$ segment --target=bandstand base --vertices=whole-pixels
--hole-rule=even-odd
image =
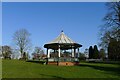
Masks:
[[[79,62],[48,62],[48,66],[50,63],[50,65],[54,65],[63,66],[70,66],[79,65]]]

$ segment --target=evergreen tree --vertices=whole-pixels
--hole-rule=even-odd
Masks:
[[[115,39],[111,39],[109,44],[108,47],[108,58],[112,60],[120,60],[120,41],[116,41]]]
[[[91,45],[89,48],[89,59],[92,59],[93,57],[93,49]]]
[[[99,52],[97,46],[98,45],[94,45],[93,56],[94,59],[98,59],[99,57]]]

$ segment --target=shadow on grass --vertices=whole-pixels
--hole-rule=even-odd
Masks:
[[[66,79],[58,76],[51,75],[41,74],[39,75],[46,76],[54,78],[59,78],[60,80],[64,80]]]
[[[37,63],[40,64],[44,64],[46,62],[44,61],[39,61],[29,60],[25,62]]]
[[[85,62],[88,63],[96,63],[105,64],[109,64],[120,65],[120,61],[104,61],[100,62]]]
[[[81,64],[77,66],[88,67],[90,67],[94,69],[104,71],[108,74],[110,74],[115,75],[119,77],[120,75],[120,64],[118,67],[114,67],[108,66],[110,67],[104,66],[99,66],[98,67],[97,62],[96,65],[84,64],[81,63]],[[91,64],[95,64],[95,63],[91,63]],[[100,63],[103,64],[105,63]]]

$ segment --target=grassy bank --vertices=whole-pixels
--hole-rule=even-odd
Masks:
[[[120,65],[118,64],[113,64],[97,63],[89,63],[81,62],[79,66],[64,66],[48,65],[44,65],[38,62],[39,63],[29,62],[22,61],[16,60],[3,60],[2,63],[2,77],[5,78],[120,78]]]

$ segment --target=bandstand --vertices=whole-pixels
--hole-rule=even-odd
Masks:
[[[63,31],[61,31],[60,35],[54,40],[44,45],[44,48],[47,48],[47,59],[46,63],[49,64],[61,65],[65,65],[70,66],[79,64],[79,58],[78,60],[79,56],[79,48],[83,46],[82,45],[77,43],[72,40],[67,36],[65,35]],[[51,55],[49,51],[49,50],[53,50],[54,52],[53,53],[58,55],[54,57],[49,56]],[[67,49],[68,50],[70,51],[69,56],[64,56],[65,53]],[[64,50],[64,54],[63,52]]]

